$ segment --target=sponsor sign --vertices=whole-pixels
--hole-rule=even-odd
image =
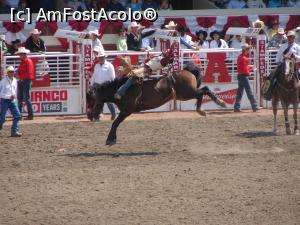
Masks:
[[[211,91],[212,91],[221,99],[226,102],[227,108],[225,109],[233,109],[233,107],[235,102],[237,91],[238,85],[237,81],[233,83],[223,84],[219,83],[213,84],[203,84],[203,86],[207,85]],[[192,100],[186,101],[178,101],[178,106],[177,104],[178,109],[185,111],[186,110],[195,110],[196,108],[196,99]],[[219,106],[214,103],[209,97],[205,95],[203,98],[202,107],[205,110],[216,110],[221,109],[223,108]],[[251,104],[247,98],[246,93],[244,93],[241,103],[241,107],[242,109],[246,109],[251,108]],[[254,82],[250,81],[251,86],[253,91]]]

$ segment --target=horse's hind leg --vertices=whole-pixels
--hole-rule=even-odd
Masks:
[[[300,134],[298,126],[297,111],[298,106],[298,102],[296,103],[294,103],[293,106],[293,110],[294,126],[294,133],[295,135],[299,135]]]
[[[197,97],[197,102],[196,111],[202,116],[206,116],[206,112],[204,110],[203,111],[201,107],[203,98],[203,92],[201,95],[200,93]]]
[[[277,97],[273,96],[272,101],[273,114],[274,118],[274,123],[273,132],[276,133],[277,131],[277,117],[278,105],[279,99]]]
[[[198,89],[197,90],[197,98],[199,98],[204,95],[208,95],[216,104],[222,107],[226,107],[226,103],[221,99],[219,99],[206,85],[205,87]],[[202,99],[201,102],[202,104]]]

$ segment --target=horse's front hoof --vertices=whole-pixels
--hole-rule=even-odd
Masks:
[[[219,99],[218,98],[216,102],[218,104],[216,105],[222,106],[220,107],[226,108],[226,104],[223,100]]]
[[[113,140],[106,140],[106,145],[111,146],[115,144],[116,144],[116,139],[111,139]]]
[[[206,112],[203,110],[197,110],[197,113],[202,116],[206,116]]]

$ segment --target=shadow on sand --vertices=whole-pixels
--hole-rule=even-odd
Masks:
[[[85,152],[81,153],[75,153],[65,154],[61,156],[76,157],[99,157],[103,156],[114,157],[128,157],[145,156],[156,156],[162,154],[159,152],[136,152],[116,153],[112,153],[106,152],[108,153],[99,152],[101,153],[93,152]]]
[[[235,135],[235,136],[247,138],[253,138],[264,137],[268,137],[277,136],[277,134],[273,132],[267,131],[254,131],[252,132],[245,132],[238,134]]]

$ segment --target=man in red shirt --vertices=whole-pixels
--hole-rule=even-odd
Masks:
[[[19,77],[18,86],[18,92],[17,90],[18,98],[18,104],[19,110],[22,116],[23,101],[25,100],[28,112],[28,117],[24,119],[29,120],[33,120],[33,110],[30,98],[30,93],[32,82],[35,78],[35,69],[33,61],[28,57],[27,58],[27,53],[31,52],[30,51],[24,47],[20,47],[16,53],[20,56],[21,60],[20,64],[18,68],[18,79]]]
[[[234,112],[241,112],[240,108],[240,104],[243,94],[245,88],[245,90],[248,98],[251,104],[253,112],[256,112],[258,108],[257,107],[257,103],[252,92],[249,80],[250,70],[251,65],[249,65],[249,59],[250,45],[246,44],[245,44],[241,46],[242,50],[242,52],[238,57],[237,61],[237,65],[238,77],[237,75],[238,83],[238,89],[236,99],[234,106]]]

